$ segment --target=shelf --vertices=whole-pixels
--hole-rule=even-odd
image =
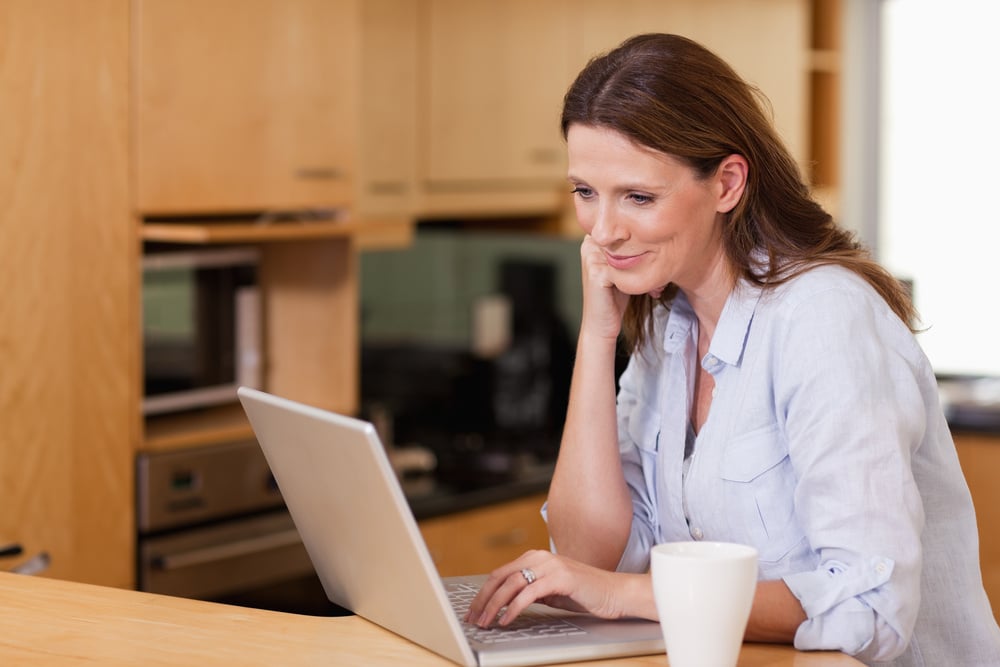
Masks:
[[[249,222],[146,222],[141,227],[141,238],[145,241],[197,244],[228,243],[246,243],[324,239],[362,236],[378,238],[380,234],[391,238],[402,234],[413,223],[407,219],[378,221],[365,219],[315,222],[284,222],[268,224]]]
[[[217,444],[254,438],[254,434],[239,403],[195,411],[146,418],[146,433],[140,449],[144,451],[165,451]]]

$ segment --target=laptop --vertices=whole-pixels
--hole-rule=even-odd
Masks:
[[[484,630],[460,620],[464,609],[460,600],[454,607],[450,597],[470,599],[486,576],[440,578],[378,435],[370,423],[312,407],[242,386],[237,393],[328,598],[334,603],[452,661],[471,667],[530,665],[660,653],[665,651],[659,623],[639,619],[605,620],[534,604],[507,629]]]

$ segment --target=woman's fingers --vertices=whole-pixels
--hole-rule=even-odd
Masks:
[[[620,331],[622,315],[629,296],[620,291],[612,281],[609,268],[603,252],[588,235],[581,244],[581,255],[583,275],[583,316],[580,326],[601,336],[616,337]]]
[[[509,623],[521,610],[540,597],[528,591],[513,609],[509,609],[512,602],[521,594],[539,581],[545,568],[545,563],[553,558],[551,553],[543,551],[529,551],[516,560],[501,567],[491,573],[472,602],[464,620],[485,627],[497,620],[502,615]]]

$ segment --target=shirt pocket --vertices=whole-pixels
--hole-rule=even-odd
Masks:
[[[660,428],[660,414],[642,403],[635,403],[629,410],[624,430],[627,438],[619,440],[623,443],[632,442],[645,456],[657,453]]]
[[[742,536],[747,543],[757,548],[761,561],[771,563],[781,560],[805,537],[795,514],[794,495],[796,480],[786,448],[776,424],[746,434],[730,442],[726,449],[721,468],[727,512],[731,518],[731,527],[734,534]]]

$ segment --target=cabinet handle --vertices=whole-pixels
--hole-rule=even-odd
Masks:
[[[368,190],[370,194],[377,195],[403,195],[407,193],[409,189],[408,184],[404,182],[386,181],[378,181],[369,183]]]
[[[223,544],[201,548],[179,553],[159,556],[153,561],[154,567],[166,571],[207,564],[222,560],[256,554],[268,550],[301,544],[301,540],[296,529],[283,531]]]
[[[294,174],[296,178],[306,180],[338,180],[344,177],[344,172],[340,169],[333,167],[303,167],[295,170]]]

